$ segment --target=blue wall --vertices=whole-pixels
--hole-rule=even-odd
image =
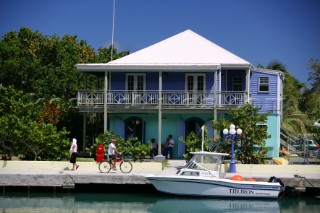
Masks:
[[[111,90],[125,90],[125,73],[112,73],[111,76]]]
[[[259,72],[252,72],[250,84],[250,91],[252,104],[260,108],[261,108],[260,112],[263,113],[270,111],[276,113],[277,111],[277,101],[277,83],[278,77],[277,75]],[[259,77],[269,77],[269,91],[267,92],[259,92]]]
[[[162,86],[163,84],[163,90],[185,90],[185,74],[187,73],[181,72],[163,72],[163,80]],[[125,77],[125,73],[112,73],[111,80],[111,90],[125,90],[125,84],[126,80]],[[159,76],[158,72],[154,72],[150,73],[145,73],[146,75],[146,90],[158,90],[159,86]],[[212,72],[207,72],[209,73],[205,73],[206,83],[206,90],[211,90],[212,87],[213,89],[214,81],[214,73]]]

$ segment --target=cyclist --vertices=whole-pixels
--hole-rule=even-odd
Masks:
[[[116,139],[112,138],[111,141],[110,145],[109,143],[108,151],[109,159],[110,157],[113,166],[113,170],[116,170],[116,157],[115,153],[118,154],[119,154],[121,153],[117,150],[115,145]]]

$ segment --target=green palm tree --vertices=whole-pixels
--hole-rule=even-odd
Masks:
[[[289,73],[287,71],[285,65],[278,61],[272,61],[266,68],[276,70],[282,71],[285,76],[283,91],[283,114],[282,123],[281,127],[288,132],[296,136],[300,134],[305,135],[309,132],[306,124],[308,121],[308,116],[300,110],[299,106],[299,102],[302,98],[302,92],[305,88],[305,84],[301,83]]]

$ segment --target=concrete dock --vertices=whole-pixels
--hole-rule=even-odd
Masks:
[[[133,169],[131,173],[127,174],[122,173],[119,169],[116,171],[110,171],[110,173],[101,173],[98,168],[98,164],[94,162],[79,162],[80,168],[75,171],[69,170],[72,165],[68,162],[36,161],[0,161],[0,185],[4,190],[9,187],[50,187],[66,189],[75,189],[81,185],[108,185],[112,184],[117,185],[132,185],[150,184],[148,180],[142,174],[175,174],[176,168],[185,164],[185,161],[180,160],[172,160],[163,168],[162,163],[150,161],[151,162],[133,162]],[[302,192],[308,189],[312,189],[320,192],[320,165],[261,165],[237,164],[237,173],[246,179],[253,178],[257,180],[266,181],[273,175],[281,179],[285,186],[291,187]],[[226,178],[230,178],[236,173],[228,173],[229,164],[223,164],[222,169],[223,174]]]

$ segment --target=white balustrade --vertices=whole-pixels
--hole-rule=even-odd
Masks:
[[[203,107],[226,106],[231,106],[244,105],[245,101],[245,92],[217,92],[216,96],[213,91],[201,92],[173,91],[162,91],[162,106],[196,106]],[[112,91],[107,92],[107,104],[111,106],[112,105],[141,105],[150,106],[159,104],[159,95],[158,91]],[[104,102],[104,90],[98,90],[96,91],[79,91],[78,93],[77,102],[78,106],[103,106]],[[215,95],[217,98],[217,101],[215,100]]]

